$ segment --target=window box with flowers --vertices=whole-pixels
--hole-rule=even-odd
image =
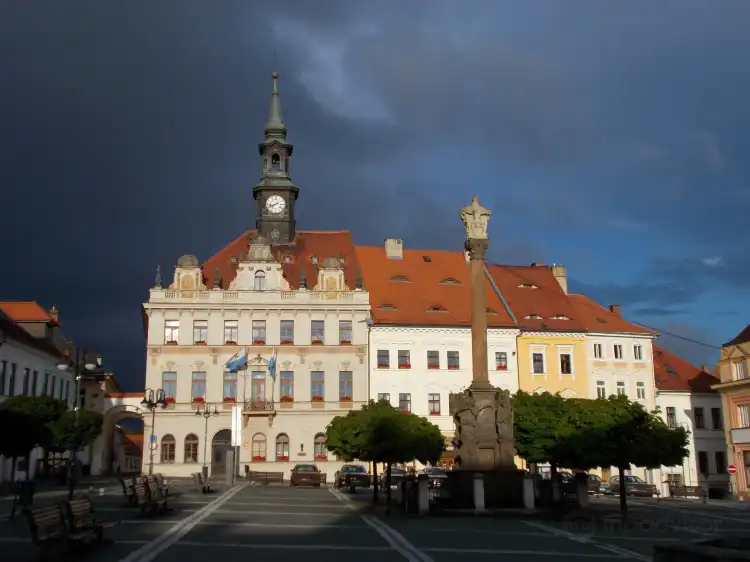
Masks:
[[[169,396],[165,398],[166,409],[174,409],[175,407],[176,401],[174,397]]]
[[[257,456],[252,456],[252,461],[255,462],[262,462],[266,461],[266,457],[265,456],[261,456],[255,455]]]
[[[390,367],[389,364],[385,363],[378,363],[378,368],[385,369],[389,368]]]
[[[285,340],[280,342],[281,345],[294,345],[294,342],[290,340]]]
[[[348,396],[341,396],[339,399],[339,406],[343,408],[351,408],[353,404],[352,397]]]
[[[166,341],[166,345],[178,345],[178,342],[174,340],[168,340],[170,341]]]
[[[324,402],[324,398],[323,396],[319,396],[315,395],[317,396],[312,396],[312,402]]]
[[[200,340],[194,342],[194,345],[203,345],[203,346],[207,345],[206,341]]]
[[[440,364],[431,363],[433,364],[428,364],[428,369],[434,369],[436,370],[440,368],[439,365]]]
[[[226,342],[225,340],[225,345],[237,345],[237,342],[232,340],[227,340]]]
[[[496,368],[496,370],[501,371],[507,371],[507,365],[497,365]]]
[[[194,397],[192,398],[192,402],[197,403],[204,403],[205,401],[204,397],[200,396],[196,397]]]
[[[399,369],[409,369],[411,368],[411,364],[409,363],[402,363],[400,364],[399,365]]]
[[[326,461],[328,460],[328,456],[324,454],[320,454],[322,455],[315,455],[314,460],[319,461]]]
[[[316,339],[312,340],[312,345],[323,345],[323,341],[319,339]]]
[[[411,414],[411,411],[409,410],[400,410],[400,413],[405,414]]]
[[[311,404],[313,408],[323,408],[325,405],[325,400],[323,396],[312,396],[311,400]]]
[[[236,399],[237,398],[228,396],[223,398],[223,402],[228,403],[236,403]]]
[[[288,462],[289,460],[289,456],[280,455],[278,456],[277,457],[277,461],[282,462]]]
[[[292,408],[294,400],[292,396],[285,395],[280,397],[279,402],[280,400],[280,406],[283,408]]]
[[[448,370],[458,370],[459,368],[459,366],[457,365],[448,365]]]
[[[441,414],[440,410],[431,410],[430,413],[430,415],[436,416]]]
[[[340,340],[340,345],[351,345],[351,340]]]
[[[253,340],[253,345],[265,345],[265,340],[263,339],[257,339]]]

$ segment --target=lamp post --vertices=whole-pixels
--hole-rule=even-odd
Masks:
[[[203,417],[205,421],[204,440],[203,470],[202,468],[204,479],[208,479],[207,447],[208,427],[208,421],[210,417],[219,415],[218,411],[215,405],[213,407],[213,411],[211,411],[211,404],[204,404],[202,411],[199,404],[195,414],[195,415]]]
[[[71,439],[68,463],[68,499],[72,501],[77,480],[77,454],[79,446],[77,431],[78,430],[80,403],[80,391],[82,375],[82,368],[88,370],[93,370],[98,366],[93,363],[86,362],[86,352],[81,350],[76,346],[72,346],[73,353],[69,352],[67,356],[68,360],[57,365],[59,371],[65,371],[72,367],[75,378],[74,419],[73,438]]]
[[[151,411],[151,432],[149,442],[150,455],[149,470],[149,475],[153,475],[153,460],[155,449],[157,448],[155,434],[155,413],[157,409],[166,407],[166,398],[164,390],[160,388],[153,390],[147,388],[144,393],[144,397],[141,403],[142,407]]]

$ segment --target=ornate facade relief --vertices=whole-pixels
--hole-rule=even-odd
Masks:
[[[195,291],[201,291],[206,289],[203,279],[202,269],[198,260],[194,255],[184,255],[179,259],[175,269],[173,282],[168,289],[176,290],[180,290],[182,298],[195,298]]]
[[[318,276],[317,283],[313,289],[314,291],[331,292],[347,292],[351,290],[345,283],[344,270],[342,264],[335,258],[329,257],[324,259],[318,270]]]

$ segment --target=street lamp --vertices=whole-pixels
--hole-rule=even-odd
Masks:
[[[204,439],[204,454],[203,472],[204,480],[208,478],[207,448],[208,426],[208,421],[210,417],[215,416],[219,414],[215,405],[213,407],[213,411],[211,411],[211,405],[206,403],[201,411],[199,404],[195,414],[197,416],[203,416],[205,420]]]
[[[77,477],[74,467],[77,463],[77,455],[78,449],[77,432],[79,420],[80,400],[80,388],[82,376],[81,367],[90,371],[96,369],[97,365],[94,363],[86,362],[86,352],[81,350],[75,345],[73,354],[74,360],[69,352],[67,356],[68,361],[59,363],[57,366],[60,371],[65,371],[72,367],[75,378],[74,417],[74,423],[73,440],[71,438],[68,467],[68,499],[72,501],[74,493]]]
[[[141,403],[142,407],[151,411],[151,434],[149,442],[150,455],[149,470],[149,475],[153,475],[153,459],[155,450],[157,447],[155,433],[155,413],[157,409],[167,407],[165,391],[160,388],[153,390],[147,388],[144,392],[144,397]]]

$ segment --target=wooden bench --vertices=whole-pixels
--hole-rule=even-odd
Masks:
[[[164,480],[163,475],[159,474],[152,476],[146,476],[146,485],[152,488],[157,488],[164,497],[167,497],[169,494],[169,488],[164,484]]]
[[[86,497],[85,498],[63,502],[62,508],[68,523],[68,529],[73,532],[81,532],[91,530],[95,532],[97,540],[102,541],[104,529],[113,528],[121,523],[121,521],[109,521],[99,520],[96,516],[92,502],[90,498]]]
[[[133,480],[129,481],[125,481],[121,476],[118,476],[118,479],[122,487],[124,497],[126,498],[127,504],[129,506],[135,505],[136,501],[134,486]]]
[[[96,538],[96,531],[92,529],[72,530],[66,523],[62,508],[59,504],[35,509],[28,509],[23,512],[28,521],[33,544],[41,549],[44,557],[54,545],[59,545],[69,549],[82,543]]]
[[[284,472],[271,472],[249,471],[248,476],[249,482],[253,482],[261,484],[266,485],[273,483],[278,483],[283,485],[284,477]]]
[[[164,477],[161,473],[157,473],[154,477],[159,488],[165,491],[165,495],[169,496],[169,487]]]
[[[206,494],[211,492],[211,487],[210,483],[204,480],[202,473],[192,473],[192,477],[196,490],[202,493]]]
[[[677,498],[695,498],[700,499],[705,503],[707,499],[707,495],[704,489],[700,486],[669,486],[670,497]]]
[[[160,496],[157,488],[155,495],[147,485],[140,481],[134,486],[136,499],[136,505],[140,508],[142,516],[148,513],[160,514],[166,511],[166,507],[167,503],[166,499]]]

